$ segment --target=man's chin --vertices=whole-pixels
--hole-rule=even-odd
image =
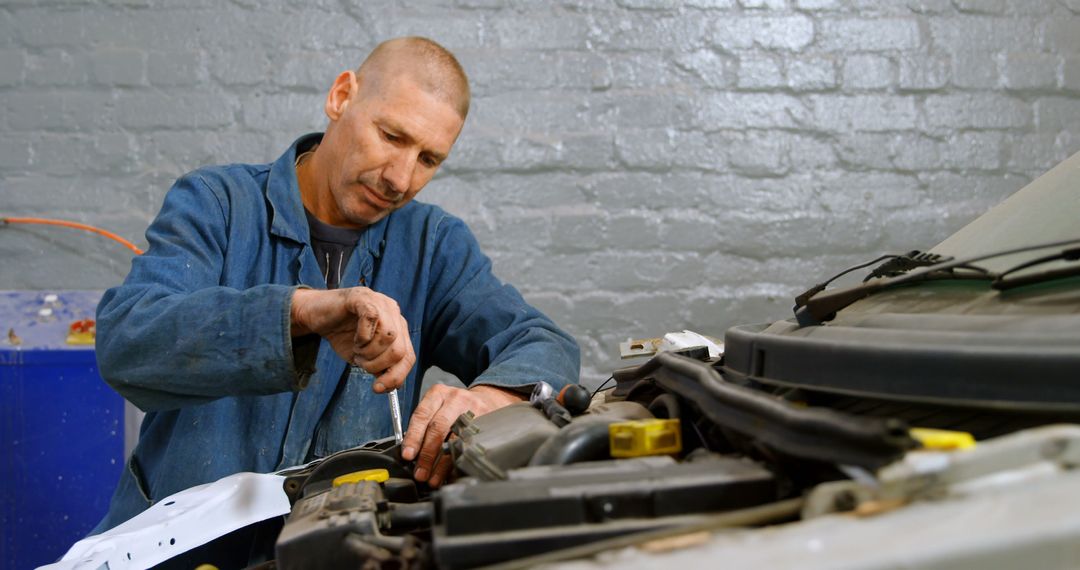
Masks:
[[[358,211],[350,212],[347,218],[350,223],[363,227],[373,225],[382,219],[392,211],[392,209],[385,209],[379,210],[368,207]]]

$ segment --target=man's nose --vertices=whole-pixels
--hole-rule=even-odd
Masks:
[[[409,188],[417,160],[416,154],[407,150],[403,150],[395,154],[383,172],[383,177],[389,189],[396,194],[405,194]]]

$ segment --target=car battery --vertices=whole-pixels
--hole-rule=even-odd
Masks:
[[[124,400],[103,381],[98,373],[94,350],[94,315],[101,291],[0,291],[0,401],[3,407],[0,441],[0,477],[3,509],[0,513],[0,566],[7,568],[30,568],[57,560],[73,542],[83,538],[104,516],[124,462]]]

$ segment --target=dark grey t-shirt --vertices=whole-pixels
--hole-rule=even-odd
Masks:
[[[356,245],[364,230],[360,229],[343,228],[326,224],[322,222],[305,209],[305,212],[310,230],[311,244],[320,269],[325,278],[327,289],[335,289],[340,286],[341,276]]]

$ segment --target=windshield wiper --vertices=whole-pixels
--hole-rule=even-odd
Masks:
[[[886,254],[869,261],[850,267],[817,284],[795,298],[795,310],[806,304],[807,300],[823,290],[835,280],[853,271],[865,268],[883,261],[880,265],[874,268],[862,281],[865,282],[877,277],[891,277],[896,276],[915,268],[932,265],[952,260],[951,257],[913,250],[905,254]]]
[[[1080,261],[1080,247],[1075,247],[1019,264],[998,274],[990,287],[999,290],[1005,290],[1038,283],[1080,275],[1080,266],[1070,266],[1028,275],[1006,279],[1007,275],[1032,267],[1055,261]]]
[[[995,275],[972,265],[976,262],[996,257],[1040,249],[1079,244],[1080,238],[1028,246],[981,255],[959,260],[952,259],[918,268],[899,275],[864,282],[854,286],[828,291],[822,290],[828,282],[812,289],[797,298],[794,309],[796,318],[801,327],[818,325],[835,317],[835,313],[861,299],[885,289],[926,280],[943,279],[979,279],[1000,281],[1000,277],[1006,273]],[[973,275],[957,274],[954,269],[970,269],[983,272]],[[1054,259],[1062,259],[1065,252],[1059,252]],[[1008,283],[1027,278],[1018,278],[1004,281]],[[1080,249],[1075,247],[1067,252]]]

